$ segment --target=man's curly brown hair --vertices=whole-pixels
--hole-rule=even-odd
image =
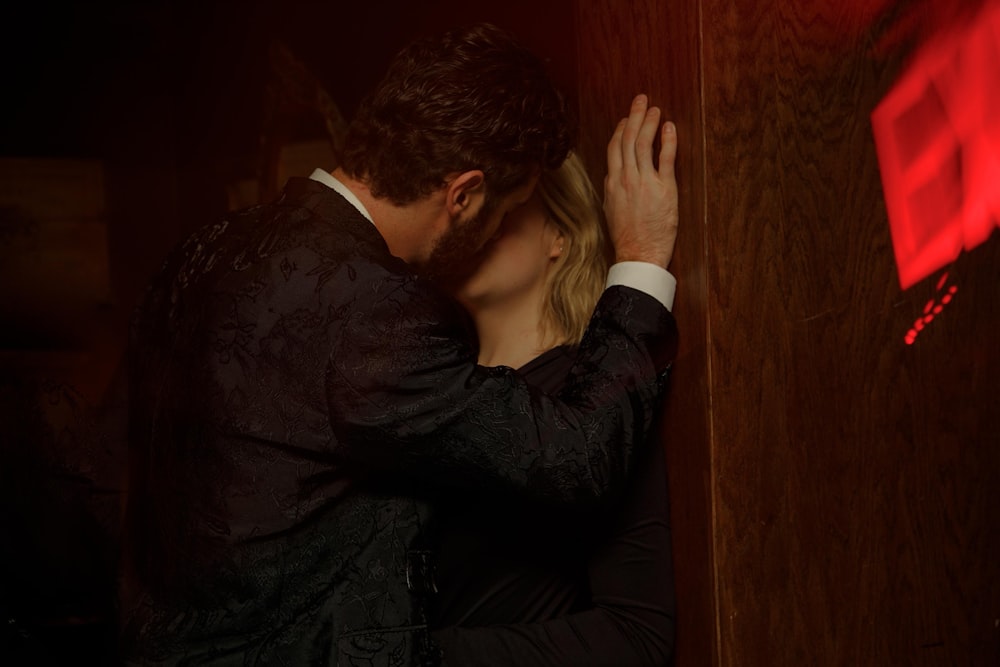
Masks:
[[[362,102],[346,136],[341,165],[348,174],[365,181],[373,195],[403,205],[416,201],[444,185],[449,174],[480,168],[485,174],[487,202],[492,202],[522,185],[537,168],[555,168],[564,160],[573,143],[571,126],[564,99],[552,84],[541,61],[506,32],[487,23],[450,31],[441,37],[416,40],[396,56],[378,87]]]

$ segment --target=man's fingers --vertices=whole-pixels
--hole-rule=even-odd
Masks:
[[[678,191],[674,177],[677,146],[676,128],[672,122],[661,123],[662,114],[659,108],[649,106],[646,95],[639,95],[633,100],[629,115],[619,123],[608,146],[608,174],[604,180],[605,192],[604,208],[617,261],[634,260],[650,262],[666,267],[672,256],[678,225]],[[658,151],[659,167],[654,167],[654,145],[659,130],[662,144]]]
[[[673,122],[668,121],[664,123],[661,132],[661,146],[659,160],[659,168],[658,172],[661,180],[665,180],[675,178],[674,169],[677,147],[677,136],[676,127]]]
[[[622,118],[618,124],[608,144],[607,151],[608,175],[610,177],[620,174],[622,167],[622,139],[625,125],[627,119]]]
[[[644,93],[635,97],[632,103],[629,115],[626,122],[622,138],[622,155],[623,167],[628,170],[637,170],[636,142],[645,119],[648,106],[648,98]]]
[[[653,168],[652,156],[653,150],[653,143],[659,126],[660,112],[659,108],[652,107],[647,110],[636,139],[636,144],[635,148],[636,156],[636,165],[640,172],[644,172],[653,173]]]

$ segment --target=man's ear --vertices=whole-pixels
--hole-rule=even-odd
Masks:
[[[446,205],[449,215],[453,218],[465,217],[469,218],[477,214],[485,200],[485,176],[481,170],[471,170],[460,173],[448,183],[446,194]]]

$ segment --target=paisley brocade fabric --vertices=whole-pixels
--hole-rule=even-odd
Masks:
[[[604,293],[567,381],[566,389],[554,399],[529,386],[512,369],[455,365],[455,359],[466,356],[466,345],[457,338],[461,333],[453,321],[429,319],[419,313],[440,312],[443,304],[417,282],[406,282],[393,297],[367,303],[363,315],[346,320],[335,339],[327,385],[333,429],[341,446],[351,450],[350,457],[376,467],[406,467],[427,479],[461,482],[471,488],[505,488],[544,502],[578,505],[600,502],[610,486],[620,483],[626,472],[634,441],[647,431],[660,394],[658,373],[668,365],[676,334],[670,314],[647,295],[627,288],[614,288]],[[664,356],[651,357],[650,349]]]
[[[425,492],[439,486],[486,486],[546,502],[595,504],[624,477],[635,435],[646,430],[675,335],[672,317],[649,297],[625,288],[609,290],[578,365],[579,377],[566,404],[542,396],[509,372],[476,367],[474,339],[459,308],[391,255],[376,229],[339,195],[313,180],[293,179],[277,202],[252,208],[193,235],[167,262],[135,320],[131,360],[130,475],[123,598],[125,658],[137,664],[434,665],[441,657],[427,630],[425,599],[434,592],[429,572],[431,502]]]

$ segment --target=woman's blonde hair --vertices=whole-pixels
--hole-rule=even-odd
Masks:
[[[562,165],[555,170],[543,170],[538,187],[549,220],[562,234],[562,250],[549,277],[543,304],[543,326],[548,342],[578,344],[582,338],[606,282],[610,250],[600,201],[581,160],[575,153],[571,153]]]

